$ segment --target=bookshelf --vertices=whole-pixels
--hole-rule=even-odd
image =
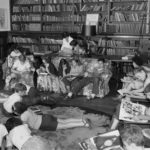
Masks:
[[[122,56],[132,53],[140,48],[148,52],[150,48],[149,44],[145,45],[145,41],[148,41],[150,33],[149,28],[149,12],[150,0],[29,0],[10,0],[11,12],[11,29],[10,36],[11,41],[15,42],[24,47],[29,48],[34,52],[43,54],[49,52],[49,53],[58,52],[60,48],[61,44],[62,34],[64,32],[76,33],[81,34],[83,24],[85,24],[86,18],[86,14],[93,13],[99,13],[98,32],[96,37],[90,37],[94,40],[97,40],[99,48],[97,54],[115,56],[113,55]]]

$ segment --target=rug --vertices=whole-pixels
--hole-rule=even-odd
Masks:
[[[52,109],[50,107],[40,106],[35,106],[37,107],[44,113],[53,115],[59,118],[88,118],[92,121],[93,127],[92,129],[87,128],[83,127],[80,127],[69,129],[54,131],[40,131],[34,130],[31,132],[35,135],[38,135],[43,137],[49,140],[49,141],[52,146],[52,147],[56,147],[58,144],[61,148],[61,150],[81,150],[78,143],[82,141],[87,138],[94,136],[98,134],[106,132],[106,126],[109,125],[110,121],[108,117],[104,115],[89,113],[88,113],[85,111],[78,108],[70,107],[59,107]],[[4,117],[1,112],[0,117],[0,122],[3,123],[9,118]]]

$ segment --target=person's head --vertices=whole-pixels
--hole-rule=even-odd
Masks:
[[[20,115],[25,112],[28,108],[26,104],[22,102],[17,102],[13,105],[12,110],[13,108],[13,113],[17,115]]]
[[[43,64],[46,65],[50,63],[51,63],[51,58],[47,56],[43,56],[42,59]]]
[[[76,47],[78,45],[78,41],[76,40],[72,40],[70,43],[70,44],[72,47]]]
[[[34,54],[30,53],[32,54],[27,55],[27,59],[28,58],[30,62],[34,62],[35,61],[34,56]]]
[[[144,62],[143,61],[141,57],[139,56],[134,56],[132,59],[133,67],[136,68],[137,68],[143,65]]]
[[[137,148],[141,148],[141,150],[144,146],[144,137],[142,131],[142,129],[137,125],[132,125],[128,126],[121,130],[123,131],[120,132],[122,141],[123,142],[123,146],[125,150],[136,150]]]
[[[62,38],[66,38],[70,36],[70,33],[66,32],[64,32],[62,36],[64,37]]]
[[[77,59],[73,59],[72,62],[72,66],[76,66],[80,65],[80,61]]]
[[[6,128],[8,132],[12,130],[14,128],[23,124],[21,120],[21,119],[13,117],[12,117],[8,119],[5,124]]]
[[[98,61],[100,67],[103,68],[105,60],[104,58],[99,58]]]
[[[14,89],[14,91],[20,95],[21,96],[25,95],[26,93],[27,88],[26,87],[23,83],[16,83]]]
[[[22,54],[19,56],[19,58],[20,62],[24,63],[26,60],[26,56]]]
[[[143,82],[146,78],[146,72],[141,68],[140,68],[136,71],[135,76],[136,78],[142,80]]]

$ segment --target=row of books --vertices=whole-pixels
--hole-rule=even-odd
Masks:
[[[62,44],[62,40],[49,38],[45,37],[32,38],[28,37],[13,36],[12,38],[12,42],[16,43],[20,43],[33,44],[41,44],[39,43],[44,44],[56,44],[57,46],[57,44],[61,45]]]
[[[70,11],[80,11],[80,6],[77,5],[79,4],[73,4],[75,5],[71,4],[67,4],[63,5],[57,4],[59,5],[46,5],[42,7],[42,11],[47,12],[55,12]]]
[[[32,44],[34,45],[21,45],[22,47],[30,49],[30,51],[36,54],[42,54],[40,55],[52,52],[55,53],[53,52],[58,52],[60,49],[60,45],[44,45],[38,46],[40,45],[36,45]]]
[[[107,10],[107,6],[104,4],[99,4],[101,5],[95,4],[89,4],[91,5],[86,4],[82,6],[84,7],[81,8],[81,11],[85,11],[89,12],[89,11],[93,12],[102,11],[106,11]]]
[[[137,34],[135,35],[140,34],[146,34],[146,24],[142,24],[142,22],[140,23],[133,22],[131,23],[119,22],[121,23],[112,23],[114,26],[113,31],[109,31],[113,33],[117,33],[132,34]]]
[[[12,21],[41,21],[41,15],[39,14],[32,14],[28,15],[12,15]]]
[[[83,0],[84,3],[93,2],[107,2],[109,0]]]
[[[144,2],[140,1],[142,2],[136,3],[132,4],[134,3],[129,3],[125,5],[124,5],[120,3],[119,2],[119,6],[117,2],[117,5],[114,5],[111,9],[111,11],[115,10],[116,11],[123,11],[128,10],[133,11],[146,10],[147,8],[147,2],[146,1]]]
[[[100,38],[98,42],[98,46],[101,47],[103,47],[107,44],[108,47],[130,47],[131,46],[130,39],[129,41],[125,40],[122,41],[118,40],[107,40]]]
[[[86,16],[84,15],[74,15],[68,14],[64,16],[57,16],[43,15],[42,20],[43,18],[43,21],[60,22],[64,22],[68,21],[73,22],[71,21],[76,22],[85,22],[86,18]]]
[[[41,31],[41,24],[37,23],[25,23],[23,24],[12,24],[12,30],[15,31]]]
[[[125,56],[129,54],[129,50],[127,49],[119,48],[121,49],[117,48],[116,49],[114,48],[107,48],[106,53],[108,55],[112,55],[116,56],[114,55],[119,56]]]
[[[22,7],[18,6],[14,6],[13,8],[13,12],[41,12],[41,6],[40,5],[37,5],[33,6],[24,6]]]
[[[16,4],[40,4],[41,0],[16,0],[15,3]]]
[[[136,13],[136,12],[133,13],[129,12],[131,13],[126,12],[128,13],[116,12],[112,14],[110,19],[112,20],[110,21],[116,21],[121,22],[122,21],[131,22],[138,21],[136,22],[140,21],[144,21],[145,23],[146,18],[145,14],[144,14],[140,12]]]
[[[131,2],[131,0],[112,0],[112,2],[125,2],[123,1],[127,2]],[[138,2],[142,2],[140,1],[146,2],[148,0],[136,0]]]
[[[12,42],[17,43],[32,43],[30,44],[38,43],[38,40],[36,39],[31,38],[19,37],[12,37]]]
[[[43,25],[43,31],[58,32],[65,32],[63,31],[68,32],[74,32],[81,33],[82,27],[82,25],[70,25],[69,27],[67,23],[66,25],[64,24],[60,25],[62,24],[53,24],[51,25]]]
[[[82,3],[82,0],[42,0],[42,3],[45,4],[62,4],[75,3]]]
[[[49,38],[45,37],[46,38],[40,38],[40,42],[43,44],[57,44],[62,45],[62,40],[54,39]]]

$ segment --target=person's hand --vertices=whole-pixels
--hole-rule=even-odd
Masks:
[[[140,117],[141,119],[140,115],[138,116],[133,116],[132,120],[133,119],[135,121],[140,121],[141,120]]]
[[[146,92],[146,96],[149,100],[150,98],[150,92],[148,92],[147,94]]]

